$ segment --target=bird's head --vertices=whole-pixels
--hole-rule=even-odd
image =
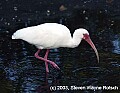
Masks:
[[[82,29],[82,28],[78,29],[75,32],[77,33],[77,35],[81,35],[79,37],[81,37],[83,40],[87,41],[87,43],[89,43],[90,46],[93,48],[94,51],[95,51],[97,58],[97,59],[99,63],[99,55],[98,55],[98,52],[94,44],[91,39],[89,35],[89,32],[86,29]],[[78,34],[78,33],[80,33]]]

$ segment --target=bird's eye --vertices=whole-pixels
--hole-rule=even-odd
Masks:
[[[89,38],[89,35],[87,34],[83,34],[83,39],[85,39]]]

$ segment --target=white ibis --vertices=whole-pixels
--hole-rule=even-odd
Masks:
[[[89,43],[94,50],[96,54],[98,61],[99,63],[99,58],[97,50],[95,46],[90,38],[89,34],[87,30],[82,28],[76,29],[73,35],[73,38],[71,35],[70,31],[66,26],[56,23],[46,23],[39,25],[25,28],[18,30],[12,35],[12,39],[21,39],[28,42],[29,43],[35,45],[38,49],[39,50],[35,53],[35,57],[41,60],[45,61],[46,71],[47,72],[49,72],[48,65],[49,62],[54,68],[60,69],[54,62],[47,59],[48,57],[49,49],[57,48],[62,47],[74,48],[78,46],[80,43],[82,39],[83,39]],[[47,49],[46,53],[44,57],[45,58],[43,58],[38,55],[42,49]]]

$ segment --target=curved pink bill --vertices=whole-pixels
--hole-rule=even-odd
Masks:
[[[84,35],[83,39],[88,42],[95,52],[97,57],[98,62],[99,64],[99,57],[98,52],[95,46],[90,38],[91,37],[87,34],[84,34]]]

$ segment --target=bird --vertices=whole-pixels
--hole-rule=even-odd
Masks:
[[[74,31],[73,36],[72,36],[70,31],[67,26],[57,23],[42,23],[44,24],[35,25],[37,26],[32,26],[24,28],[17,30],[14,34],[13,32],[12,39],[20,39],[25,41],[36,46],[36,48],[38,48],[37,52],[33,55],[38,59],[39,59],[45,62],[46,70],[47,74],[49,72],[48,63],[52,66],[57,69],[60,69],[56,63],[52,61],[48,60],[48,55],[50,51],[50,49],[61,48],[59,47],[73,48],[78,47],[78,46],[81,42],[83,40],[87,41],[88,44],[89,42],[89,44],[93,49],[96,54],[98,62],[99,62],[99,57],[98,52],[96,48],[89,35],[89,33],[86,29],[82,28],[79,28]],[[39,56],[39,54],[44,48],[46,51],[45,56],[43,57]]]

